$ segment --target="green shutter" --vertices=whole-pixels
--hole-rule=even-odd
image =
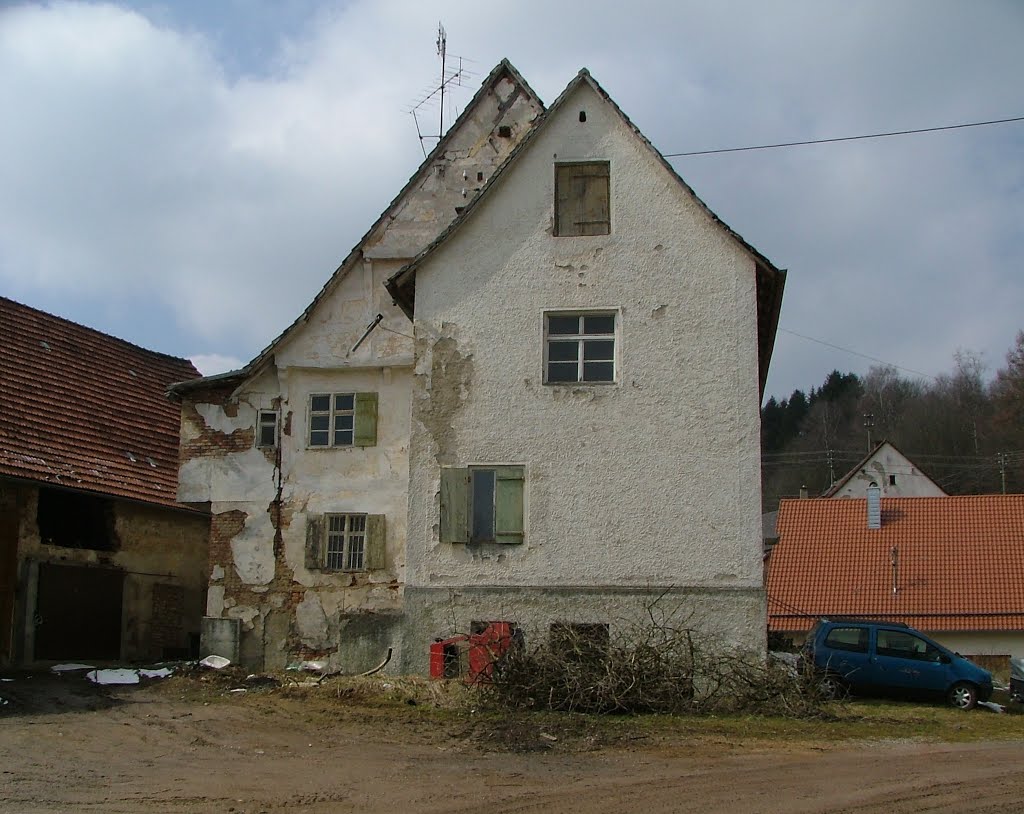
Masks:
[[[465,468],[442,468],[440,490],[440,542],[465,543],[469,541],[469,471]]]
[[[322,568],[322,561],[323,539],[325,523],[322,515],[307,516],[305,556],[305,565],[307,569],[316,570]]]
[[[385,515],[367,515],[366,522],[364,558],[364,569],[369,570],[377,570],[385,568],[386,534]]]
[[[495,468],[495,541],[504,544],[518,544],[524,541],[524,467],[505,466]]]
[[[360,447],[375,446],[377,441],[378,394],[374,392],[361,392],[355,394],[354,440],[352,445]]]

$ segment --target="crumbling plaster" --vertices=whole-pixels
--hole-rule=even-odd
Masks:
[[[262,649],[265,664],[277,652],[318,652],[338,661],[377,658],[377,652],[387,640],[398,646],[397,631],[405,573],[410,399],[412,391],[413,343],[411,325],[384,289],[384,282],[435,238],[485,183],[541,111],[540,104],[506,75],[479,97],[449,139],[444,154],[436,158],[344,264],[308,314],[276,345],[265,371],[242,386],[222,404],[196,405],[182,429],[181,500],[208,502],[215,517],[238,511],[245,517],[241,528],[230,531],[229,546],[212,548],[207,612],[242,619],[242,658],[253,662]],[[354,574],[308,570],[305,564],[305,528],[308,517],[329,512],[358,512],[386,516],[386,569]],[[306,447],[307,407],[310,393],[373,391],[378,393],[378,439],[375,447],[312,450]],[[280,408],[283,428],[279,462],[265,451],[236,443],[255,427],[257,409]],[[271,509],[279,498],[282,519],[276,530]],[[500,135],[500,125],[508,125],[509,135]],[[280,623],[283,612],[290,614],[290,622]],[[364,338],[379,313],[381,320]]]
[[[754,261],[650,154],[644,145],[595,92],[582,84],[566,101],[468,220],[418,268],[416,286],[417,365],[414,376],[408,589],[468,586],[683,586],[751,591],[754,601],[743,625],[731,626],[747,644],[763,638],[759,501],[759,406]],[[523,546],[473,546],[439,543],[439,464],[515,463],[526,466],[526,532]],[[619,314],[618,381],[611,385],[553,386],[543,384],[544,311],[564,309],[614,310]],[[603,160],[610,161],[612,230],[608,236],[552,238],[554,161]],[[433,397],[451,386],[434,380],[456,360],[468,377],[440,415]]]

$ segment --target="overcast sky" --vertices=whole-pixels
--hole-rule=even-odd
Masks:
[[[246,363],[295,318],[423,159],[409,107],[439,77],[435,43],[438,20],[447,28],[449,53],[466,57],[474,78],[450,95],[460,110],[495,63],[507,56],[548,104],[584,65],[663,153],[833,137],[1024,116],[1024,4],[1018,0],[740,2],[561,2],[526,0],[506,5],[410,0],[146,0],[30,3],[0,1],[0,294],[157,350],[191,358],[208,374]],[[797,334],[930,375],[949,372],[957,349],[977,350],[994,371],[1024,323],[1024,122],[913,136],[670,160],[716,214],[789,274],[768,392],[781,396],[820,384],[831,369],[864,373],[873,362]]]

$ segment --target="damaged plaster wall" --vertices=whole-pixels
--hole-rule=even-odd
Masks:
[[[184,404],[179,496],[184,501],[209,502],[213,513],[207,615],[241,619],[241,659],[250,666],[271,668],[301,657],[321,657],[342,670],[359,671],[378,664],[390,646],[399,650],[405,574],[410,399],[412,391],[413,343],[410,322],[393,303],[382,284],[435,238],[476,193],[525,133],[542,108],[506,71],[467,113],[459,128],[451,134],[444,154],[434,159],[331,281],[310,313],[274,349],[273,363],[236,390]],[[385,568],[370,571],[335,572],[306,568],[306,522],[325,513],[384,514],[386,531]],[[310,393],[373,392],[378,394],[377,444],[371,447],[315,448],[308,447],[308,407]],[[257,415],[260,409],[279,409],[282,429],[280,456],[254,446]]]
[[[758,348],[754,261],[669,174],[600,96],[584,84],[575,90],[459,230],[418,268],[416,283],[417,360],[413,388],[407,612],[431,606],[443,590],[499,591],[517,620],[542,626],[566,613],[575,586],[658,590],[658,585],[702,590],[727,624],[718,630],[726,641],[756,648],[765,644],[760,531]],[[439,466],[503,463],[526,466],[525,542],[521,545],[439,543]],[[617,382],[603,385],[553,386],[544,384],[544,315],[547,310],[586,309],[617,312]],[[609,161],[611,185],[611,235],[553,238],[553,161]],[[410,623],[406,668],[422,670],[428,641],[453,632],[442,614],[418,614]],[[478,620],[499,610],[490,598],[464,614]],[[529,590],[532,603],[512,602]]]

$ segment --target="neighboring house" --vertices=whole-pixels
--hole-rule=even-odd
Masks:
[[[830,487],[823,496],[829,498],[865,498],[868,486],[879,486],[883,497],[937,497],[946,496],[946,492],[942,489],[891,443],[883,440],[862,460],[855,465],[845,476]]]
[[[189,361],[157,353],[0,297],[0,663],[13,665],[53,659],[143,660],[187,657],[197,649],[204,596],[208,517],[176,502],[179,410],[164,397],[168,384],[199,375]]]
[[[399,642],[406,557],[409,425],[414,349],[409,323],[383,287],[385,282],[441,233],[494,173],[543,110],[541,101],[506,60],[493,70],[452,127],[292,326],[241,371],[180,384],[171,393],[182,402],[182,461],[179,492],[181,501],[212,507],[205,651],[216,651],[258,669],[279,669],[296,658],[318,657],[350,672],[374,666]]]
[[[766,641],[760,515],[759,405],[776,329],[785,274],[718,220],[584,69],[571,83],[452,226],[387,285],[413,322],[417,353],[413,384],[403,666],[407,671],[425,671],[429,641],[501,619],[519,625],[529,640],[568,626],[624,630],[645,618],[645,607],[657,601],[724,645],[763,650]]]
[[[785,275],[713,215],[584,70],[548,110],[506,60],[494,69],[456,123],[299,319],[243,370],[174,387],[182,405],[181,500],[212,506],[206,647],[255,667],[278,668],[297,658],[318,657],[349,673],[367,669],[394,650],[393,670],[425,673],[431,641],[499,620],[514,621],[533,637],[554,624],[607,625],[657,599],[686,606],[687,617],[728,644],[764,648],[765,612],[759,527],[759,404],[777,326]]]
[[[767,584],[770,631],[800,642],[816,617],[834,615],[873,618],[907,623],[964,655],[992,657],[1024,656],[1024,494],[903,498],[880,498],[880,528],[869,528],[866,499],[781,501],[778,528],[780,538],[770,557]]]

